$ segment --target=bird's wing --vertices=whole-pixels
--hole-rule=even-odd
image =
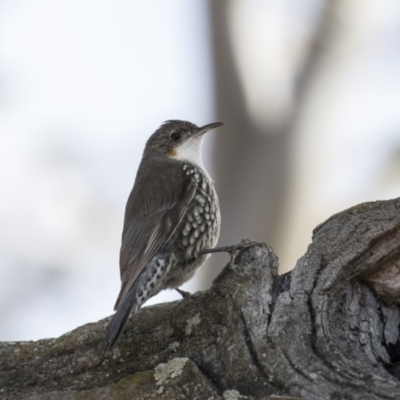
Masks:
[[[122,281],[121,290],[114,308],[117,309],[144,268],[154,256],[160,247],[170,239],[179,225],[196,193],[196,188],[188,177],[183,175],[181,168],[172,172],[169,168],[167,173],[162,172],[155,176],[140,177],[143,183],[139,185],[135,184],[127,203],[125,214],[124,228],[120,256],[121,277]],[[139,194],[137,189],[142,190]]]

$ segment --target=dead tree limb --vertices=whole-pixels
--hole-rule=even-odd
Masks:
[[[83,326],[59,338],[28,342],[4,342],[0,344],[0,399],[49,399],[264,399],[274,395],[299,397],[307,399],[400,399],[400,354],[399,330],[400,268],[400,199],[358,205],[334,216],[314,230],[312,243],[293,271],[281,276],[277,275],[278,259],[267,245],[258,245],[242,251],[236,258],[235,267],[226,267],[208,291],[197,293],[181,301],[145,308],[132,317],[116,351],[111,354],[103,354],[102,349],[107,319]]]

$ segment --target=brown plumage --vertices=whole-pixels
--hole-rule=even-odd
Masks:
[[[212,182],[201,161],[201,152],[203,133],[222,124],[216,123],[200,128],[190,122],[180,121],[167,121],[148,140],[132,191],[128,199],[126,207],[120,255],[121,289],[115,305],[116,313],[111,321],[107,331],[106,348],[114,347],[131,313],[136,312],[144,302],[163,289],[177,287],[192,277],[198,267],[204,263],[209,256],[202,254],[203,250],[214,247],[219,236],[220,218],[218,201]]]

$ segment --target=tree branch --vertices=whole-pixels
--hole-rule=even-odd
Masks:
[[[108,318],[79,328],[58,338],[29,342],[4,342],[0,344],[0,397],[8,399],[152,399],[156,398],[171,399],[264,399],[271,395],[294,396],[309,399],[398,399],[400,392],[399,371],[400,349],[399,339],[400,249],[400,199],[362,204],[335,215],[315,229],[312,243],[293,271],[281,276],[277,276],[278,260],[269,247],[261,244],[243,250],[235,259],[235,274],[230,267],[225,268],[208,291],[197,293],[180,301],[145,308],[131,318],[117,350],[103,355],[103,341]]]

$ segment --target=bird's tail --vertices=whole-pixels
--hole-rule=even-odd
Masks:
[[[120,337],[131,314],[136,312],[140,307],[136,300],[135,291],[131,290],[126,297],[115,313],[110,322],[107,329],[106,339],[105,350],[112,350],[117,343]]]

